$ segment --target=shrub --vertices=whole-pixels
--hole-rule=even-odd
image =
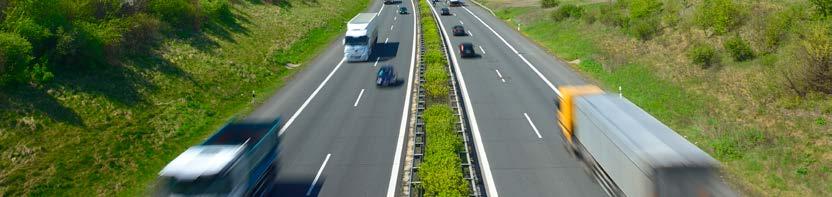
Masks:
[[[659,28],[658,19],[642,19],[640,20],[632,20],[629,28],[630,34],[642,40],[648,40],[658,32]]]
[[[737,61],[744,61],[749,60],[754,58],[754,54],[749,44],[738,35],[737,35],[730,38],[725,42],[723,47],[727,50],[733,59]]]
[[[446,82],[449,78],[444,69],[440,68],[442,67],[437,68],[433,68],[429,67],[426,71],[425,74],[425,80],[428,82]],[[436,66],[442,66],[438,64],[437,64]]]
[[[149,3],[148,8],[151,13],[159,18],[164,21],[175,27],[194,27],[195,30],[198,30],[198,24],[195,24],[198,15],[196,12],[196,8],[186,0],[156,0]]]
[[[583,12],[583,8],[572,4],[567,4],[561,6],[556,10],[552,13],[552,18],[556,21],[561,21],[568,18],[580,18]]]
[[[426,141],[426,147],[424,160],[420,166],[420,175],[422,182],[420,185],[424,191],[424,196],[467,196],[468,192],[468,183],[463,179],[461,167],[461,160],[458,154],[462,147],[461,138],[455,133],[454,126],[456,119],[451,108],[445,105],[435,105],[427,108],[423,115],[425,123]]]
[[[604,4],[599,9],[600,14],[598,20],[603,24],[610,26],[618,27],[622,28],[627,26],[629,22],[629,18],[619,9],[613,6],[608,5]]]
[[[216,21],[227,22],[231,20],[234,20],[232,11],[231,10],[231,6],[227,0],[200,0],[201,12],[199,14],[203,21],[207,21],[212,20]]]
[[[161,31],[161,22],[157,19],[146,14],[139,14],[128,17],[125,21],[125,31],[123,35],[123,42],[122,47],[127,50],[135,53],[148,51],[151,47],[160,42],[162,38]]]
[[[629,3],[629,18],[634,19],[651,18],[661,13],[663,3],[657,0],[630,0]]]
[[[793,25],[793,21],[795,20],[795,15],[793,10],[786,10],[778,12],[767,17],[765,25],[763,30],[762,35],[763,46],[767,52],[771,52],[775,50],[781,43],[781,42],[790,31]]]
[[[832,16],[832,0],[810,0],[810,2],[814,5],[816,9],[818,14],[824,17],[831,16]]]
[[[701,4],[696,9],[696,14],[694,18],[694,22],[706,29],[710,29],[719,34],[725,33],[729,31],[739,23],[741,16],[740,7],[731,0],[703,0]]]
[[[701,43],[696,45],[688,51],[688,56],[694,64],[698,64],[703,68],[709,68],[713,65],[717,63],[718,59],[717,56],[716,51],[712,45]]]
[[[801,72],[802,76],[802,82],[809,90],[832,94],[832,26],[828,24],[812,24],[805,32],[799,46],[798,54],[798,58],[805,61]]]
[[[30,43],[20,35],[12,33],[0,33],[0,85],[4,85],[10,82],[21,80],[22,72],[27,69],[32,59],[32,47]]]
[[[558,0],[541,0],[541,7],[544,8],[548,8],[557,7],[560,3],[560,1]]]

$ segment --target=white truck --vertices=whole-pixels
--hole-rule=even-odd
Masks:
[[[347,60],[351,62],[362,61],[366,61],[368,60],[377,41],[378,32],[376,19],[377,13],[360,13],[350,20],[347,25],[347,30],[343,42],[345,46],[344,51],[344,55]]]

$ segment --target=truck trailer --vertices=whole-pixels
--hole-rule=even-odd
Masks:
[[[261,121],[233,122],[227,124],[201,144],[189,148],[178,156],[160,171],[153,196],[249,196],[253,195],[266,184],[269,179],[269,172],[273,171],[273,163],[277,156],[278,134],[277,129],[280,123],[279,118],[272,121],[260,122]]]
[[[375,19],[378,13],[359,13],[348,22],[347,29],[343,42],[345,46],[344,51],[344,56],[349,62],[362,61],[367,61],[372,52],[372,49],[376,46],[378,32],[376,23],[377,23]]]
[[[608,94],[595,86],[569,86],[558,88],[561,94],[556,103],[558,110],[558,120],[567,149],[586,164],[590,172],[611,196],[669,196],[673,197],[694,196],[735,196],[728,186],[720,179],[719,162],[652,116],[631,102],[617,94]]]

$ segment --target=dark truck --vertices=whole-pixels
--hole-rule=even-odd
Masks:
[[[279,118],[272,121],[264,121],[230,122],[201,144],[189,148],[168,164],[161,172],[153,196],[248,196],[254,194],[268,179],[268,173],[273,171],[273,163],[277,156]]]

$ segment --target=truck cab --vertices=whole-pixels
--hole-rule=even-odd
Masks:
[[[279,118],[273,121],[254,121],[230,123],[226,125],[201,144],[190,147],[173,160],[160,171],[153,196],[248,196],[256,193],[261,186],[268,183],[268,172],[273,170],[273,163],[277,156],[277,129],[280,122]]]
[[[360,13],[347,23],[347,31],[344,38],[344,56],[348,62],[368,61],[373,49],[377,42],[377,36],[378,32],[376,26],[376,22],[375,18],[378,13]]]

